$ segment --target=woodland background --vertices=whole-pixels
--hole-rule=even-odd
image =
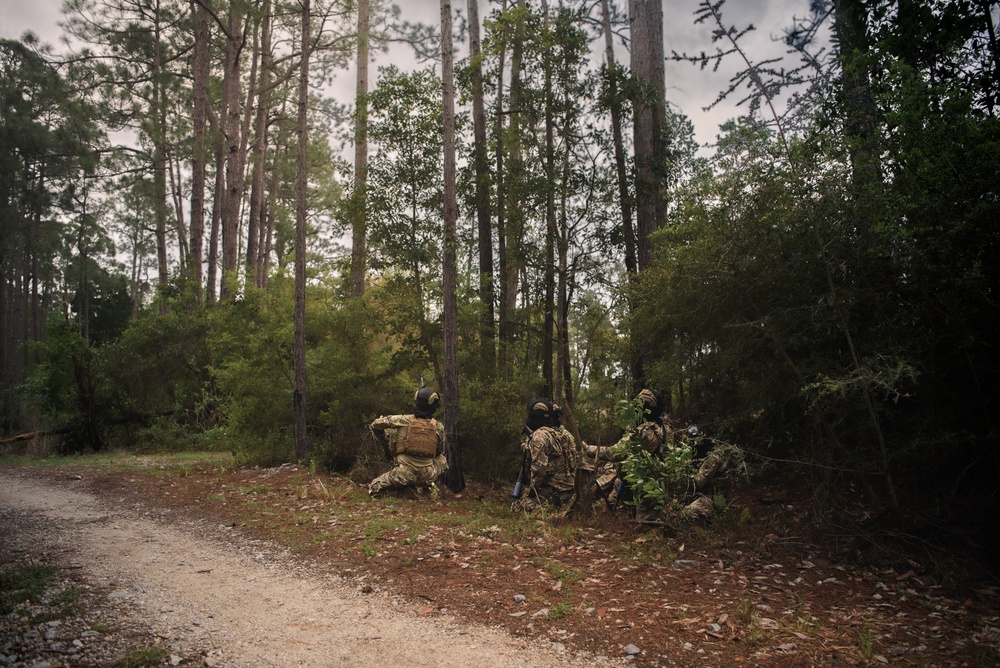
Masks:
[[[441,25],[411,25],[378,0],[69,0],[64,19],[77,47],[57,55],[32,37],[0,41],[0,359],[3,437],[45,432],[65,451],[217,448],[259,465],[295,460],[347,472],[366,456],[363,426],[377,414],[406,411],[421,377],[444,394],[451,489],[462,490],[465,477],[512,480],[526,401],[538,395],[557,399],[584,441],[606,445],[618,436],[613,406],[645,385],[665,392],[675,428],[696,422],[709,434],[744,447],[756,475],[808,477],[815,510],[829,511],[838,493],[858,489],[873,512],[990,528],[1000,474],[997,426],[1000,51],[995,33],[1000,4],[991,0],[816,0],[809,14],[772,27],[799,61],[792,69],[742,49],[749,26],[728,25],[724,2],[704,2],[689,20],[715,27],[714,39],[697,54],[663,52],[661,2],[494,2],[485,16],[443,0]],[[741,68],[719,98],[737,99],[745,111],[706,148],[697,146],[689,119],[668,103],[665,58],[710,70],[730,58]],[[350,62],[358,67],[356,104],[344,108],[322,95],[323,83]],[[425,65],[368,72],[371,52],[403,40]],[[628,62],[617,62],[615,44],[627,45]]]

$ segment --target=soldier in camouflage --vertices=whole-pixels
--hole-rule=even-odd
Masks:
[[[714,509],[713,495],[715,491],[713,483],[717,477],[723,475],[732,466],[738,466],[742,459],[741,454],[734,446],[724,445],[717,445],[710,439],[704,436],[697,425],[690,425],[683,436],[684,442],[692,448],[693,454],[692,462],[697,469],[689,479],[685,497],[681,500],[683,505],[680,512],[680,517],[685,520],[695,522],[699,521],[703,522],[711,519]]]
[[[597,482],[599,495],[607,498],[611,491],[618,476],[618,464],[626,455],[625,444],[631,440],[638,440],[650,454],[661,456],[665,450],[673,447],[672,435],[663,423],[664,403],[661,393],[654,390],[644,389],[635,397],[643,403],[648,419],[623,435],[614,446],[584,446],[584,459],[595,463],[599,460],[607,463],[598,467],[599,471]]]
[[[522,441],[521,445],[530,458],[530,482],[525,494],[518,503],[523,510],[532,510],[543,506],[558,511],[567,508],[572,501],[574,493],[576,469],[580,461],[573,437],[560,423],[560,410],[558,405],[548,400],[534,400],[528,404],[526,425],[529,432]]]
[[[387,491],[411,488],[416,489],[429,487],[449,468],[444,455],[444,429],[442,424],[432,417],[440,404],[440,396],[430,388],[420,388],[414,396],[414,414],[406,414],[383,416],[373,421],[370,426],[373,431],[382,436],[381,440],[388,456],[394,461],[395,467],[374,479],[369,486],[369,494],[373,497]]]

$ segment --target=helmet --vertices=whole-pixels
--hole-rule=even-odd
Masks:
[[[433,416],[440,404],[440,397],[438,393],[431,388],[423,387],[415,392],[414,401],[414,414],[416,417],[429,418]]]
[[[561,423],[562,410],[559,404],[552,402],[552,412],[553,412],[551,424],[549,426],[555,427],[559,427]]]
[[[641,400],[649,414],[650,419],[656,421],[660,421],[664,407],[664,403],[662,395],[659,391],[655,390],[643,389],[639,393],[635,398]]]
[[[691,438],[697,438],[700,434],[700,428],[696,425],[690,425],[686,431],[687,436]]]
[[[542,399],[535,399],[528,403],[526,425],[532,431],[544,426],[554,426],[558,425],[558,415],[559,407],[548,400]]]

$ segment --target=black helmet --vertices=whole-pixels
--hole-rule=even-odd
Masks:
[[[700,433],[700,428],[696,425],[690,425],[686,431],[688,437],[693,438],[697,438]]]
[[[429,418],[433,416],[440,404],[440,397],[437,392],[430,388],[424,387],[418,389],[414,397],[414,414],[416,417]]]
[[[643,389],[639,393],[636,398],[642,401],[646,410],[649,414],[650,419],[657,422],[661,421],[664,408],[664,402],[662,394],[656,390]]]
[[[558,407],[549,400],[539,399],[535,399],[528,403],[526,425],[532,431],[544,426],[551,426],[558,425],[558,417],[557,413]]]
[[[552,422],[550,426],[555,427],[561,426],[562,409],[559,404],[552,402],[553,413],[552,418]]]

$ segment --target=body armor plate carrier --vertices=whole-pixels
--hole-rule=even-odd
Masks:
[[[401,429],[396,448],[396,454],[407,454],[413,456],[434,458],[437,454],[438,441],[437,436],[437,423],[435,419],[412,418],[405,430]]]

